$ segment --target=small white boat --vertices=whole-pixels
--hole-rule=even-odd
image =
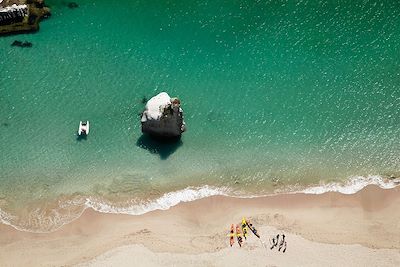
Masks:
[[[80,121],[80,123],[78,133],[79,136],[88,135],[89,133],[89,121]]]

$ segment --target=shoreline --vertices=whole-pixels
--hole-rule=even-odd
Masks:
[[[239,223],[243,215],[247,217],[264,233],[266,229],[277,229],[268,231],[279,231],[287,234],[289,246],[291,237],[305,239],[299,243],[306,242],[332,244],[336,246],[351,246],[356,244],[370,250],[388,249],[400,258],[400,227],[398,223],[400,215],[397,211],[400,204],[400,191],[398,187],[391,189],[382,189],[376,186],[371,185],[354,194],[348,195],[333,192],[316,195],[300,193],[251,198],[238,198],[222,196],[212,196],[190,202],[181,203],[166,210],[157,210],[141,215],[105,214],[88,209],[77,219],[54,232],[39,234],[19,231],[8,225],[0,224],[0,262],[2,266],[19,265],[47,265],[54,266],[84,263],[112,250],[123,246],[138,245],[154,253],[172,253],[176,255],[223,253],[228,246],[227,230],[231,223]],[[265,243],[276,233],[268,233],[261,236]],[[25,257],[21,257],[21,252],[30,251]]]
[[[46,199],[40,202],[32,202],[29,207],[32,213],[32,218],[28,212],[24,214],[20,218],[18,213],[8,212],[0,207],[0,223],[9,225],[19,231],[34,233],[49,233],[57,231],[62,227],[78,219],[87,209],[91,209],[97,212],[109,214],[113,214],[142,215],[157,210],[167,210],[181,203],[194,201],[213,196],[221,196],[241,199],[270,197],[291,194],[306,194],[317,195],[335,192],[347,195],[356,193],[368,186],[375,185],[382,189],[392,189],[398,186],[400,182],[398,178],[386,178],[379,176],[356,176],[349,178],[345,183],[334,182],[316,185],[311,185],[308,187],[302,188],[296,185],[289,188],[277,189],[269,193],[256,194],[249,192],[245,193],[236,191],[232,188],[226,187],[219,187],[206,185],[200,186],[189,186],[185,188],[174,191],[167,191],[154,198],[141,201],[140,200],[128,199],[120,201],[82,194],[62,195],[58,198],[52,199]],[[0,205],[2,200],[6,202],[6,197],[0,196]],[[20,206],[24,209],[27,206]]]

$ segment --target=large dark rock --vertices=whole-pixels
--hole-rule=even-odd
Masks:
[[[142,132],[158,139],[169,139],[180,138],[182,133],[186,130],[186,128],[183,115],[183,111],[180,106],[180,101],[176,98],[170,98],[168,94],[163,92],[152,98],[147,102],[146,107],[142,115],[141,120],[142,128]]]

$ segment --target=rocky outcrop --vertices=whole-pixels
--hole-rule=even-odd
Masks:
[[[15,23],[19,23],[23,21],[26,16],[28,16],[28,6],[26,5],[20,5],[12,4],[14,5],[4,7],[0,9],[0,24],[1,26]]]
[[[43,0],[0,0],[0,34],[7,34],[20,32],[24,32],[37,31],[39,28],[39,22],[44,18],[50,16],[50,9],[46,7]]]
[[[180,106],[180,100],[177,98],[171,98],[167,93],[163,92],[151,98],[147,103],[144,111],[141,118],[142,132],[156,138],[162,139],[177,138],[181,137],[181,135],[186,129],[183,115],[183,111]]]

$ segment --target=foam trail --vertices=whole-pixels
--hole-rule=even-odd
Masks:
[[[59,209],[63,210],[72,207],[83,207],[76,214],[67,213],[64,216],[58,213],[57,209],[52,210],[52,216],[42,217],[40,209],[32,212],[32,216],[39,221],[43,220],[42,229],[38,228],[37,222],[31,225],[25,221],[19,221],[19,218],[8,213],[0,209],[0,223],[8,225],[20,231],[40,233],[47,233],[56,231],[56,230],[80,217],[87,208],[91,208],[99,212],[120,214],[139,215],[156,210],[165,210],[182,202],[188,202],[207,197],[219,195],[228,196],[229,189],[206,186],[199,187],[191,187],[181,190],[167,193],[157,199],[138,203],[132,203],[123,207],[117,207],[111,203],[107,203],[102,200],[89,197],[85,199],[73,199],[59,204]]]
[[[92,208],[98,212],[109,213],[115,213],[135,215],[140,215],[151,211],[158,210],[166,210],[182,202],[188,202],[207,197],[219,195],[227,196],[229,191],[227,188],[223,188],[211,187],[206,185],[202,187],[189,187],[185,189],[177,191],[171,192],[165,194],[159,198],[152,201],[135,204],[131,206],[127,207],[117,207],[110,204],[99,201],[89,198],[86,199],[86,206]]]
[[[9,222],[12,220],[12,216],[8,214],[0,209],[0,222],[3,224],[12,226],[13,225]]]
[[[322,184],[318,186],[310,187],[303,190],[302,193],[311,194],[322,194],[328,192],[338,192],[344,194],[352,194],[356,193],[361,190],[365,187],[369,185],[376,185],[383,189],[390,189],[395,187],[400,184],[400,180],[396,179],[391,180],[382,178],[381,176],[370,176],[366,177],[360,176],[356,176],[350,178],[347,182],[343,183],[336,183]]]

